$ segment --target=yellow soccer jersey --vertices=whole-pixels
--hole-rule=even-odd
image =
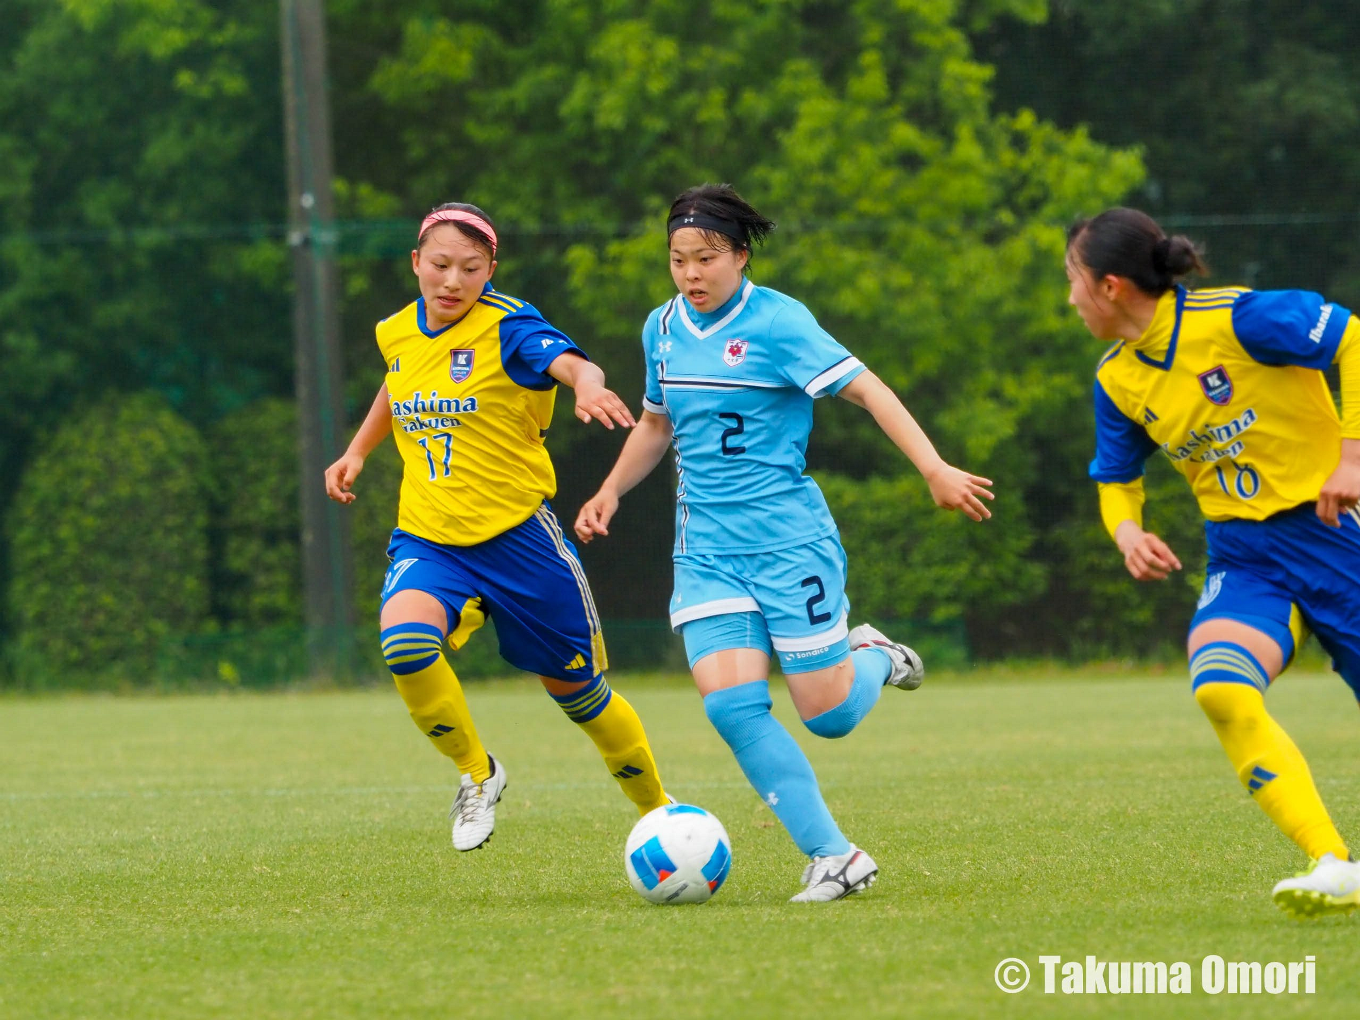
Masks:
[[[386,378],[396,443],[404,462],[398,528],[441,545],[468,546],[484,542],[524,522],[556,489],[555,472],[543,442],[553,414],[556,382],[546,371],[553,360],[567,351],[585,356],[570,339],[547,323],[533,306],[492,290],[489,283],[480,299],[459,322],[439,329],[429,328],[422,298],[377,325],[377,342],[388,367]]]
[[[1099,363],[1095,387],[1097,450],[1089,474],[1106,489],[1141,480],[1146,458],[1160,449],[1189,481],[1203,513],[1208,520],[1262,519],[1317,498],[1321,487],[1338,464],[1342,431],[1322,370],[1333,362],[1344,339],[1348,346],[1360,332],[1348,310],[1306,291],[1251,291],[1241,288],[1189,291],[1179,287],[1162,296],[1153,321],[1139,341],[1115,345]],[[1141,508],[1141,491],[1131,503]],[[1106,513],[1107,527],[1118,524]]]

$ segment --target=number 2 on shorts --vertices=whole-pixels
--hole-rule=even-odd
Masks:
[[[822,579],[816,575],[805,578],[801,583],[802,588],[816,587],[816,593],[807,599],[806,606],[809,623],[815,625],[827,622],[831,619],[831,614],[827,612],[817,612],[817,605],[825,599],[826,595]]]

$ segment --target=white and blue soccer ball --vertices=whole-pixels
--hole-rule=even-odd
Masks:
[[[715,816],[700,807],[686,804],[671,804],[649,812],[638,821],[627,839],[624,856],[626,873],[630,884],[643,898],[657,904],[703,903],[712,897],[723,884],[731,867],[730,840],[723,826]]]

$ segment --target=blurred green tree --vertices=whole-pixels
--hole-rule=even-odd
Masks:
[[[19,484],[7,524],[13,568],[8,591],[9,607],[18,630],[14,662],[15,680],[23,685],[146,682],[163,639],[204,628],[209,622],[207,451],[198,433],[157,395],[111,396],[75,414],[60,427],[44,435]]]
[[[1258,287],[1302,287],[1321,291],[1352,305],[1360,301],[1360,260],[1354,241],[1357,225],[1354,195],[1360,184],[1360,70],[1354,58],[1360,47],[1360,15],[1351,0],[1052,0],[1043,24],[1003,16],[974,34],[980,55],[997,68],[997,104],[1004,109],[1027,108],[1062,126],[1083,124],[1109,144],[1140,146],[1149,172],[1129,200],[1207,242],[1216,279]]]
[[[284,203],[276,7],[243,1],[152,3],[124,0],[11,0],[0,45],[0,345],[7,367],[0,379],[0,441],[21,443],[89,393],[155,387],[188,419],[200,425],[264,392],[286,392],[291,382],[291,333],[288,314],[286,255],[278,227]]]

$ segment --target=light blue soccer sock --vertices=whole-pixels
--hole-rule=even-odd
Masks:
[[[820,793],[815,775],[803,751],[784,727],[772,715],[768,681],[762,680],[712,692],[704,697],[705,712],[719,734],[730,747],[748,781],[776,815],[801,851],[811,858],[849,853],[850,845],[834,821]]]
[[[855,668],[854,679],[850,690],[843,702],[829,710],[804,721],[804,725],[813,733],[824,738],[838,738],[848,735],[863,720],[877,703],[883,687],[891,673],[892,663],[886,652],[876,648],[862,648],[852,653],[851,658]]]

